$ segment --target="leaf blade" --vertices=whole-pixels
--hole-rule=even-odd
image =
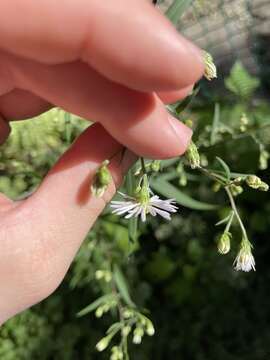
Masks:
[[[168,198],[174,198],[177,202],[179,204],[188,208],[196,210],[212,210],[217,209],[218,205],[201,202],[192,198],[184,193],[178,189],[173,185],[166,181],[158,179],[156,179],[151,182],[151,187],[156,191],[162,195]]]

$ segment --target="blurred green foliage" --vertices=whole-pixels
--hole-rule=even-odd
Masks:
[[[270,298],[269,242],[270,212],[269,194],[250,191],[239,196],[240,210],[243,218],[248,227],[250,238],[255,245],[257,272],[250,274],[237,273],[232,269],[233,255],[221,256],[217,254],[215,239],[220,230],[213,225],[228,212],[226,205],[215,211],[200,211],[184,208],[168,223],[154,219],[141,228],[139,240],[130,244],[126,221],[120,221],[106,211],[89,234],[78,253],[69,272],[60,288],[48,299],[10,320],[0,330],[0,359],[6,360],[79,359],[108,359],[109,352],[97,353],[95,345],[113,321],[117,321],[116,312],[112,310],[98,320],[92,313],[82,317],[76,317],[77,313],[100,296],[107,293],[109,288],[107,282],[96,280],[96,270],[111,270],[114,263],[122,269],[131,290],[132,300],[142,309],[148,309],[156,329],[156,336],[145,339],[142,346],[130,345],[130,358],[141,360],[158,359],[227,360],[267,360],[270,356],[269,302]],[[55,109],[37,119],[13,123],[11,137],[1,149],[0,174],[0,190],[15,199],[29,195],[38,185],[49,169],[68,146],[89,123]],[[221,138],[217,134],[214,145],[208,143],[215,103],[198,100],[185,112],[185,116],[191,116],[197,127],[196,134],[202,152],[209,161],[216,155],[222,156],[232,169],[249,171],[257,174],[269,182],[269,172],[260,172],[259,167],[260,148],[257,139],[269,150],[270,134],[266,127],[254,136],[249,134],[233,138],[229,133]],[[246,102],[229,93],[218,99],[220,107],[220,123],[237,128],[242,113],[247,112],[252,125],[266,125],[270,123],[270,107],[265,101],[253,97]],[[187,186],[179,185],[179,177],[171,177],[175,188],[180,188],[188,195],[209,203],[221,203],[224,199],[222,194],[210,191],[211,183],[193,174],[187,174]],[[167,171],[175,174],[175,164],[171,163]]]

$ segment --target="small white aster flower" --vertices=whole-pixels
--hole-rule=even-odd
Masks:
[[[251,247],[252,247],[249,241],[244,239],[241,243],[239,252],[234,262],[235,270],[240,271],[248,272],[252,270],[256,271],[255,266],[255,260],[252,254]]]
[[[175,204],[176,203],[174,199],[169,199],[163,200],[159,198],[159,196],[152,194],[152,193],[149,187],[148,180],[146,175],[144,175],[143,180],[143,184],[135,193],[134,197],[129,196],[120,192],[119,193],[124,197],[125,201],[112,201],[111,206],[113,209],[112,213],[119,215],[123,215],[126,214],[125,217],[127,219],[140,216],[141,219],[144,223],[146,220],[146,216],[149,214],[153,216],[159,215],[167,220],[171,220],[170,213],[175,213],[178,208]]]

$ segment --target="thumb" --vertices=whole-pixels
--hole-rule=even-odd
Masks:
[[[2,274],[13,274],[11,279],[6,279],[6,284],[1,291],[2,304],[0,299],[0,309],[9,317],[41,300],[49,295],[60,283],[69,267],[71,262],[87,233],[121,182],[123,175],[134,161],[136,157],[128,151],[122,156],[123,147],[112,138],[99,124],[92,125],[77,139],[73,145],[62,157],[48,174],[36,193],[21,203],[9,213],[6,227],[13,229],[9,233],[9,242],[6,247],[2,246],[3,256],[0,265],[0,282]],[[91,181],[99,165],[106,159],[111,159],[110,168],[113,180],[103,198],[98,198],[91,196],[90,189]],[[19,303],[14,304],[14,298]]]

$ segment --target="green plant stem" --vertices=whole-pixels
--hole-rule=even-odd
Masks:
[[[144,158],[141,157],[140,159],[142,171],[144,175],[145,173],[147,176],[147,172],[145,163]]]
[[[218,175],[212,172],[207,169],[200,166],[200,167],[197,168],[198,170],[210,178],[218,182],[222,185],[224,186],[227,185],[226,179],[223,176],[219,175]]]
[[[226,186],[225,189],[226,192],[230,201],[231,206],[234,213],[237,219],[242,232],[243,236],[247,241],[248,239],[247,234],[245,228],[238,211],[232,194],[229,188],[229,187]]]
[[[231,211],[231,215],[230,216],[227,224],[225,230],[225,232],[229,232],[235,213],[233,212],[235,211]]]

